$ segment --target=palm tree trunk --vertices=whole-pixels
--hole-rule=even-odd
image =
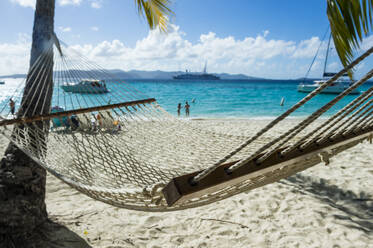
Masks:
[[[9,144],[4,157],[0,163],[0,244],[6,240],[22,239],[34,232],[35,228],[44,223],[48,218],[46,209],[45,200],[46,171],[32,160],[13,144]],[[46,45],[52,41],[54,32],[54,18],[55,0],[37,0],[35,12],[30,67],[31,67],[45,48]],[[25,106],[31,105],[33,110],[46,113],[50,111],[50,107],[53,87],[31,87],[36,82],[34,78],[28,76],[22,101]],[[36,94],[41,94],[46,101],[41,101],[38,103],[26,96],[28,92],[37,90]],[[47,83],[51,86],[53,85],[52,74],[53,76],[53,65],[48,70],[48,76]],[[20,110],[19,114],[33,115],[24,110]]]

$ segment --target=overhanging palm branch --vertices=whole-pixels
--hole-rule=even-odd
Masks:
[[[354,53],[360,46],[363,39],[372,29],[373,0],[327,0],[327,14],[330,24],[332,34],[336,50],[342,64],[345,67],[352,61]]]
[[[169,7],[171,3],[169,0],[135,0],[135,2],[138,8],[138,10],[141,15],[145,15],[146,18],[150,28],[152,29],[158,26],[162,31],[167,31],[168,17],[173,13],[170,9]]]

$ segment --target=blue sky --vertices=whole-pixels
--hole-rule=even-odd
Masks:
[[[175,14],[171,19],[170,33],[166,36],[157,30],[149,31],[144,19],[138,16],[133,0],[56,0],[55,30],[60,39],[84,53],[88,57],[108,67],[126,70],[136,69],[145,70],[183,70],[187,68],[196,71],[201,70],[205,61],[208,61],[209,72],[243,73],[252,76],[272,78],[294,78],[304,76],[328,25],[325,0],[286,0],[282,1],[274,0],[173,0],[172,8]],[[3,59],[0,63],[0,74],[21,73],[27,70],[27,63],[31,38],[35,0],[1,0],[0,5],[0,13],[3,20],[0,24],[0,55]],[[310,76],[320,76],[323,59],[320,55]],[[330,69],[335,71],[339,67],[336,58],[331,60]],[[366,71],[371,63],[367,61],[358,70],[358,74]],[[363,46],[368,47],[373,41],[370,36]],[[325,51],[324,45],[321,54]]]

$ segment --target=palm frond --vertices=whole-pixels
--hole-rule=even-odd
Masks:
[[[169,7],[171,5],[171,1],[169,0],[135,0],[135,4],[137,5],[139,13],[145,17],[151,29],[158,27],[163,31],[167,32],[168,22],[169,18],[173,13]]]
[[[343,66],[347,66],[352,61],[355,51],[360,48],[361,43],[364,37],[367,36],[372,29],[372,22],[373,0],[327,0],[327,14],[330,24],[332,35],[337,53]],[[350,72],[350,76],[352,76],[352,72]]]

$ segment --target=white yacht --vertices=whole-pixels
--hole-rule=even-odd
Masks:
[[[98,94],[107,93],[109,92],[106,86],[106,84],[104,80],[96,80],[87,79],[83,80],[77,84],[66,84],[61,86],[62,89],[66,92],[78,93],[93,94]]]
[[[320,93],[327,94],[338,94],[342,92],[348,88],[353,84],[353,81],[349,79],[339,78],[341,79],[338,79],[330,85],[322,90]],[[311,92],[316,89],[322,84],[327,81],[330,77],[323,77],[323,79],[321,80],[317,80],[312,83],[302,83],[298,85],[298,91],[307,93]],[[354,89],[348,94],[360,94],[360,92],[358,89]]]
[[[298,85],[297,89],[299,92],[303,92],[307,93],[311,92],[316,89],[322,84],[337,74],[333,72],[326,72],[326,70],[327,62],[330,48],[331,34],[329,38],[324,67],[323,77],[321,80],[317,80],[312,83],[307,83],[303,82]],[[351,86],[354,82],[354,81],[349,78],[347,73],[340,77],[330,85],[322,90],[320,93],[329,94],[338,94],[342,92]],[[360,91],[358,89],[354,89],[348,94],[360,94]],[[312,63],[311,65],[310,69],[312,67]]]

